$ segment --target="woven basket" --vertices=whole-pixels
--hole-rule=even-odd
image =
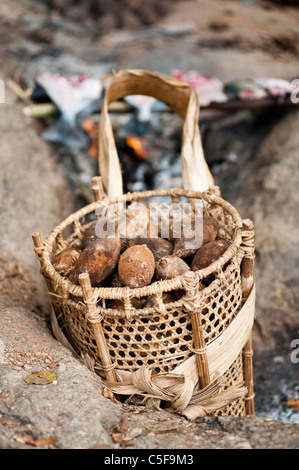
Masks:
[[[33,234],[34,248],[41,265],[41,272],[46,281],[52,304],[52,325],[55,336],[99,374],[107,386],[120,400],[169,410],[182,414],[191,419],[201,416],[218,414],[240,416],[254,413],[251,333],[254,319],[255,289],[253,272],[254,248],[254,229],[251,220],[243,220],[233,206],[221,198],[219,189],[214,182],[203,155],[198,124],[199,106],[196,92],[185,83],[143,70],[129,70],[116,73],[105,93],[99,128],[99,170],[101,177],[94,177],[92,183],[96,201],[72,214],[52,230],[45,241],[38,232]],[[189,201],[191,208],[200,203],[204,214],[217,218],[219,225],[219,237],[231,241],[230,245],[223,255],[206,268],[196,272],[191,271],[170,280],[155,282],[142,288],[114,287],[91,287],[88,274],[80,274],[80,285],[76,285],[56,271],[51,261],[54,255],[66,248],[78,245],[91,221],[102,216],[112,204],[122,202],[126,207],[141,201],[147,205],[156,201],[163,206],[175,203],[182,207],[181,201]],[[183,120],[182,145],[182,177],[184,189],[165,189],[123,194],[122,175],[108,112],[109,103],[131,94],[151,95],[174,109]],[[151,307],[136,307],[135,298],[144,300],[150,297],[155,299]],[[164,293],[180,291],[181,295],[170,303],[164,302]],[[123,310],[110,308],[111,300],[123,300]],[[199,283],[212,275],[213,280],[200,291]]]

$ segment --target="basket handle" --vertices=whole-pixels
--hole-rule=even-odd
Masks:
[[[129,95],[144,95],[151,96],[171,107],[183,119],[182,146],[181,151],[183,188],[189,190],[204,191],[215,184],[204,157],[199,128],[199,104],[196,91],[190,86],[182,81],[164,76],[160,74],[143,70],[121,70],[115,74],[106,90],[99,122],[99,153],[98,158],[99,170],[104,186],[109,198],[114,198],[123,194],[123,185],[121,168],[118,156],[112,127],[108,112],[109,105],[116,100]]]

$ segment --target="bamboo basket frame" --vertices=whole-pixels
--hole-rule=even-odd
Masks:
[[[57,337],[77,354],[83,353],[74,338],[79,334],[92,336],[96,349],[100,374],[108,387],[118,396],[130,397],[131,401],[157,407],[164,406],[169,410],[181,413],[190,418],[216,413],[237,415],[254,414],[254,401],[251,334],[254,317],[254,227],[250,219],[243,220],[235,208],[221,197],[219,189],[214,183],[203,156],[198,126],[199,108],[196,92],[185,84],[150,72],[136,70],[119,72],[112,81],[105,95],[99,129],[100,148],[99,167],[102,176],[93,178],[92,183],[95,202],[72,214],[54,228],[45,241],[38,232],[33,234],[34,249],[41,265],[41,272],[46,280],[52,303],[52,319]],[[148,286],[136,289],[104,287],[91,287],[88,273],[80,275],[80,285],[74,284],[57,273],[50,260],[53,254],[81,240],[86,226],[83,222],[89,215],[120,201],[127,204],[156,197],[166,197],[177,203],[182,197],[192,201],[200,201],[215,214],[221,212],[223,227],[228,220],[232,231],[229,236],[231,244],[224,254],[207,268],[165,281],[154,282]],[[184,189],[166,189],[122,194],[121,172],[108,113],[109,103],[128,94],[145,94],[156,97],[174,108],[184,120],[182,151],[182,169]],[[154,367],[148,366],[120,367],[121,360],[112,360],[113,349],[106,333],[112,329],[105,321],[111,319],[113,328],[123,329],[121,325],[151,317],[159,314],[160,327],[165,315],[171,325],[173,315],[183,323],[188,321],[192,344],[184,345],[184,355],[181,350],[175,351],[174,356],[186,356],[166,371],[153,372]],[[233,277],[239,297],[236,305],[228,308],[235,311],[229,319],[218,317],[223,324],[213,335],[204,326],[206,318],[202,312],[215,303],[220,291],[228,290]],[[60,314],[66,318],[72,312],[90,327],[79,332],[71,325],[64,334]],[[132,304],[132,299],[150,297],[155,296],[158,307],[137,310]],[[186,293],[172,305],[163,304],[162,293],[181,289]],[[113,299],[124,300],[124,311],[118,311],[107,308],[106,302]],[[215,276],[214,281],[200,292],[197,287],[199,282],[211,274]],[[71,227],[74,231],[65,238],[64,233]],[[162,345],[155,332],[155,344]],[[180,336],[176,335],[176,344],[180,344]],[[213,330],[215,324],[209,324],[208,329]],[[172,336],[171,326],[167,333]],[[242,403],[235,408],[233,403]]]

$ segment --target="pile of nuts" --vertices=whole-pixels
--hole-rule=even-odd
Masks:
[[[89,224],[83,234],[80,246],[69,247],[60,252],[53,258],[52,263],[58,273],[74,283],[79,284],[78,278],[81,273],[88,273],[92,287],[121,287],[140,288],[148,285],[155,281],[166,280],[179,276],[190,270],[195,271],[205,268],[221,256],[230,245],[229,241],[219,238],[219,224],[216,218],[209,216],[202,216],[201,221],[202,234],[200,246],[196,234],[194,220],[189,226],[188,230],[177,236],[170,221],[167,239],[158,229],[157,236],[152,236],[149,229],[150,219],[148,210],[145,205],[143,210],[138,209],[125,212],[125,217],[117,221],[117,230],[110,234],[108,230],[106,236],[99,236],[97,220]],[[106,218],[99,220],[102,228]],[[108,218],[105,224],[109,224]]]

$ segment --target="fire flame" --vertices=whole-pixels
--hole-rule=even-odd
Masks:
[[[141,138],[133,136],[128,136],[126,139],[126,143],[129,147],[133,149],[135,154],[139,159],[143,160],[147,158],[148,154],[145,148],[146,139]]]

